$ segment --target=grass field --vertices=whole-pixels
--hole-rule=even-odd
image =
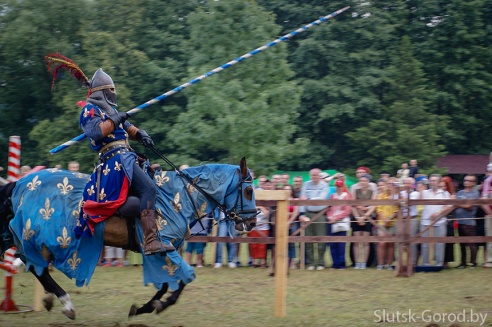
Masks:
[[[273,313],[274,303],[274,278],[268,276],[265,269],[245,267],[234,269],[225,268],[217,269],[209,267],[196,269],[197,279],[186,288],[177,304],[158,315],[151,314],[128,319],[127,314],[131,305],[135,303],[140,305],[149,300],[156,290],[152,287],[143,287],[141,267],[98,267],[88,288],[77,288],[74,283],[59,272],[54,272],[53,276],[71,295],[77,314],[76,321],[71,321],[60,313],[61,305],[57,300],[52,312],[32,312],[17,314],[5,314],[0,312],[0,326],[31,326],[35,327],[50,326],[127,326],[131,327],[158,326],[208,326],[213,327],[234,326],[428,326],[432,319],[439,326],[474,326],[492,326],[492,269],[451,269],[436,273],[417,273],[412,278],[395,277],[392,271],[360,270],[347,269],[342,271],[325,270],[321,271],[291,270],[288,279],[287,304],[287,315],[283,318],[275,318]],[[31,274],[20,273],[14,277],[14,303],[32,306],[34,280]],[[478,314],[486,317],[485,321],[470,322],[471,319],[479,319]],[[387,321],[377,323],[384,315]],[[443,314],[452,314],[444,319]]]

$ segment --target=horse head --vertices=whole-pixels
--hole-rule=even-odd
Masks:
[[[259,213],[256,207],[253,188],[252,184],[253,180],[252,176],[247,166],[245,157],[241,157],[239,168],[237,171],[238,174],[237,191],[233,207],[229,206],[226,208],[233,208],[226,211],[227,216],[236,223],[235,228],[239,231],[249,231],[256,226],[256,217]]]
[[[181,212],[181,216],[195,218],[199,219],[214,209],[217,208],[225,214],[225,219],[234,224],[236,229],[240,231],[249,231],[255,226],[257,213],[252,184],[253,179],[247,167],[245,158],[242,158],[239,166],[223,164],[211,164],[195,167],[190,167],[183,170],[178,173],[179,178],[174,178],[172,174],[161,173],[156,178],[162,182],[161,190],[167,190],[168,196],[174,196],[175,210]],[[187,185],[185,188],[186,192],[181,192],[179,199],[175,196],[176,191],[183,182]],[[191,201],[182,202],[182,200],[190,197]]]
[[[236,230],[241,231],[249,231],[256,226],[256,216],[258,215],[253,188],[253,178],[246,163],[246,159],[242,157],[239,166],[234,166],[233,175],[227,188],[223,206],[218,205],[219,210],[223,211],[227,219],[234,221]]]

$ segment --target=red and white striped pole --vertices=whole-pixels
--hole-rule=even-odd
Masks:
[[[20,165],[21,145],[21,141],[20,136],[9,136],[9,146],[8,169],[8,175],[7,180],[10,182],[14,182],[20,179]]]
[[[0,310],[7,311],[5,312],[12,311],[19,311],[12,299],[12,284],[13,274],[17,274],[17,267],[13,263],[15,259],[16,247],[11,247],[5,252],[4,259],[4,263],[0,264],[0,268],[5,269],[6,283],[5,287],[6,293],[6,297],[0,305]]]

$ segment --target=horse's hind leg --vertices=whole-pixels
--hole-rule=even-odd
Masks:
[[[153,307],[153,302],[156,300],[160,300],[165,293],[167,292],[168,288],[168,284],[164,283],[160,290],[153,296],[151,300],[139,308],[134,304],[135,305],[132,305],[129,313],[129,317],[146,313],[152,313],[155,309],[154,305]]]
[[[181,281],[179,283],[179,288],[170,295],[164,302],[157,299],[153,301],[153,305],[156,309],[156,313],[160,313],[168,307],[175,304],[186,285]]]
[[[44,269],[40,277],[36,273],[32,265],[29,269],[42,285],[48,295],[43,301],[45,307],[49,312],[53,306],[53,299],[55,295],[63,305],[62,313],[72,320],[76,319],[75,318],[75,311],[69,295],[56,282],[49,273],[48,269]]]

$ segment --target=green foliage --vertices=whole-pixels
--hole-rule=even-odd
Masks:
[[[445,135],[448,127],[448,120],[446,116],[438,116],[429,112],[427,104],[430,96],[429,91],[425,89],[426,81],[422,69],[422,64],[413,56],[412,45],[408,37],[403,37],[400,46],[396,50],[392,60],[392,64],[388,66],[385,81],[388,91],[385,96],[386,108],[379,118],[369,121],[367,126],[359,127],[353,132],[347,133],[348,138],[359,147],[351,151],[358,160],[357,164],[378,167],[383,170],[391,172],[403,162],[407,162],[411,158],[419,158],[419,163],[423,166],[432,166],[436,159],[444,154],[444,148],[440,135]]]
[[[246,63],[231,68],[190,89],[187,93],[188,103],[186,110],[180,113],[176,122],[171,128],[170,137],[185,160],[196,159],[200,161],[212,160],[218,162],[236,163],[239,157],[244,156],[248,157],[248,164],[260,173],[270,171],[295,151],[300,152],[297,148],[307,142],[301,139],[293,140],[300,90],[296,83],[290,80],[293,74],[287,62],[286,45],[280,44],[273,48],[257,55]],[[198,11],[189,17],[191,43],[193,47],[193,54],[190,60],[190,76],[196,76],[244,54],[275,38],[280,29],[273,21],[272,16],[253,2],[240,0],[209,3],[208,7]]]
[[[44,56],[55,50],[64,52],[70,49],[77,48],[80,41],[78,34],[81,25],[86,2],[82,1],[70,2],[47,2],[36,0],[10,1],[5,3],[3,12],[0,18],[0,24],[2,31],[0,38],[0,125],[2,126],[0,136],[0,147],[6,150],[1,153],[6,153],[8,137],[12,135],[20,135],[22,140],[22,162],[31,165],[43,162],[42,157],[36,149],[38,139],[29,139],[28,134],[33,127],[44,119],[51,119],[57,117],[60,113],[60,104],[50,102],[50,78],[44,63]],[[2,165],[6,164],[7,156],[2,158]]]

